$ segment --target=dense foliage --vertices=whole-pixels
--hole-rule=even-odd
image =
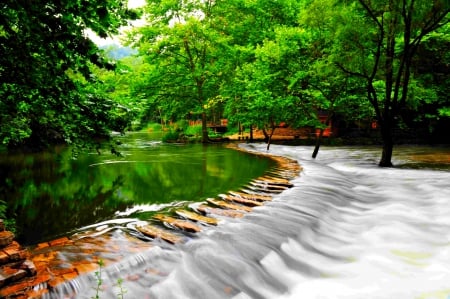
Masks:
[[[111,129],[121,129],[113,127],[115,118],[114,113],[115,103],[109,100],[91,84],[93,80],[89,66],[112,67],[103,57],[97,46],[88,38],[86,32],[88,28],[103,38],[116,33],[119,26],[126,24],[127,19],[135,17],[126,7],[126,2],[121,0],[90,1],[72,0],[35,2],[5,0],[0,5],[0,122],[0,139],[3,145],[10,147],[26,147],[35,150],[53,143],[83,141],[108,135]]]
[[[449,103],[445,93],[445,79],[431,82],[420,70],[420,53],[426,52],[424,45],[430,47],[432,40],[437,43],[434,64],[446,65],[446,56],[449,16],[449,2],[441,0],[368,1],[364,0],[346,1],[327,0],[283,1],[169,1],[148,1],[146,9],[148,24],[130,35],[131,44],[137,46],[149,64],[154,67],[141,89],[151,89],[149,104],[158,106],[156,110],[169,119],[188,117],[191,111],[202,115],[203,125],[206,117],[219,103],[231,123],[260,128],[271,133],[280,122],[287,122],[294,126],[310,126],[324,129],[318,118],[319,112],[326,113],[326,123],[337,114],[347,122],[364,121],[369,123],[376,120],[380,129],[383,149],[380,166],[391,166],[394,132],[411,124],[411,112],[420,112],[412,118],[417,121],[423,107],[428,107],[427,119],[447,116]],[[431,74],[436,71],[432,69],[425,72]]]

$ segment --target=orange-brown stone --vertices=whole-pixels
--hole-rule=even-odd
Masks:
[[[82,274],[94,271],[95,270],[98,268],[98,265],[91,262],[87,262],[89,263],[78,263],[74,264],[76,270],[78,274]]]
[[[78,277],[78,272],[77,272],[74,270],[73,272],[67,273],[61,276],[66,280],[66,281],[76,279],[74,278]]]
[[[216,225],[218,224],[218,220],[216,218],[208,217],[200,215],[197,213],[186,210],[176,210],[175,213],[180,216],[191,220],[200,222],[212,225]]]
[[[25,296],[24,299],[33,299],[42,298],[44,295],[49,293],[49,290],[47,289],[41,289],[37,290],[33,290],[26,294],[26,298]],[[22,298],[18,298],[16,299],[20,299]]]
[[[41,284],[46,283],[52,279],[52,275],[46,271],[44,272],[39,272],[39,275],[38,275],[34,277],[29,280],[29,284],[35,286]]]
[[[222,200],[218,200],[213,198],[209,198],[205,200],[211,204],[222,208],[249,212],[253,209],[251,207],[240,205],[230,203]]]
[[[31,288],[25,282],[25,284],[21,282],[21,283],[11,285],[4,287],[0,289],[0,298],[22,298],[21,295],[24,296],[25,292],[29,290]]]
[[[160,214],[158,214],[154,216],[154,218],[163,222],[165,222],[175,227],[186,231],[193,232],[197,232],[202,231],[200,227],[188,221],[186,221],[167,216]]]
[[[1,265],[9,262],[9,255],[3,251],[0,251],[0,263]]]
[[[27,271],[27,272],[29,276],[33,276],[37,274],[37,269],[35,265],[32,261],[27,259],[21,264],[19,268]]]
[[[222,194],[218,196],[227,201],[234,202],[249,206],[253,207],[256,206],[261,206],[264,204],[258,201],[241,197],[237,196],[233,196]]]
[[[141,226],[137,226],[136,229],[145,235],[154,238],[161,238],[161,239],[174,244],[179,242],[182,240],[181,237],[165,231],[159,228],[149,225],[145,225]]]
[[[9,231],[3,231],[5,230],[1,231],[0,232],[0,249],[1,247],[5,247],[9,245],[10,245],[14,238],[14,234],[13,233]]]
[[[231,210],[219,208],[216,208],[205,205],[201,205],[196,208],[201,212],[205,213],[206,214],[212,214],[224,216],[228,217],[239,218],[243,217],[244,215],[243,213],[235,210]]]
[[[40,243],[36,246],[36,250],[37,250],[49,247],[51,245],[47,242],[42,242],[44,243]]]
[[[61,284],[65,282],[65,279],[61,276],[57,276],[59,277],[55,277],[49,281],[48,280],[48,284],[49,288],[54,288]]]
[[[27,253],[26,250],[20,250],[18,246],[15,246],[13,243],[7,247],[3,249],[3,252],[7,254],[9,258],[10,261],[16,261],[25,259],[27,257]]]
[[[65,237],[61,238],[60,238],[49,242],[50,246],[60,246],[65,244],[69,242],[70,241],[69,238]]]
[[[55,268],[51,269],[51,273],[56,276],[62,276],[66,274],[75,272],[77,271],[73,268],[66,268],[60,267],[62,268]]]
[[[17,281],[25,277],[26,277],[27,273],[25,270],[19,269],[14,268],[9,266],[3,266],[0,270],[0,287],[7,284],[12,282]]]

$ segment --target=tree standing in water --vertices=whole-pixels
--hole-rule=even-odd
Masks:
[[[402,112],[414,98],[409,92],[409,85],[412,79],[411,68],[413,60],[419,46],[425,37],[430,33],[437,30],[449,22],[449,2],[445,0],[403,0],[399,1],[391,0],[377,1],[359,0],[353,3],[343,5],[338,26],[335,31],[337,40],[334,50],[335,64],[345,73],[364,79],[367,97],[374,109],[379,126],[383,143],[382,154],[379,166],[386,167],[392,167],[392,157],[394,142],[393,131]]]

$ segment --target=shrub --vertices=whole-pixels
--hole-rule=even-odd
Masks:
[[[202,126],[200,125],[195,125],[193,126],[188,126],[185,130],[185,135],[190,136],[201,136],[202,134]]]
[[[151,132],[155,132],[162,131],[162,125],[158,123],[148,123],[145,127],[144,129],[143,127],[143,131]]]
[[[0,201],[0,219],[3,219],[5,226],[6,229],[14,233],[16,232],[16,224],[14,219],[10,219],[6,218],[7,210],[7,205],[5,201],[1,200]]]
[[[162,140],[164,142],[175,142],[179,140],[180,134],[179,132],[172,130],[170,130],[170,131],[163,135]]]

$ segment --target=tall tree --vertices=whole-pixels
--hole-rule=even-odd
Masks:
[[[307,99],[313,103],[312,106],[320,113],[325,116],[324,122],[316,126],[316,142],[312,157],[316,159],[325,129],[329,124],[334,116],[338,114],[341,119],[348,119],[352,121],[357,121],[359,116],[363,118],[370,114],[372,109],[367,105],[363,105],[361,90],[358,86],[361,82],[347,74],[340,72],[333,60],[332,55],[335,42],[335,19],[342,13],[328,0],[316,0],[309,2],[302,2],[302,8],[299,17],[299,22],[302,29],[307,32],[308,40],[308,49],[303,56],[309,62],[304,65],[303,70],[297,78],[292,82],[293,86],[298,85],[297,92],[307,95]]]
[[[33,148],[39,148],[55,142],[70,142],[108,135],[111,123],[107,112],[114,105],[89,85],[91,79],[89,65],[94,64],[104,67],[110,66],[94,43],[87,37],[86,30],[90,29],[102,37],[117,33],[119,26],[126,24],[126,19],[137,17],[126,8],[126,0],[104,0],[100,2],[70,0],[54,1],[50,0],[42,2],[4,0],[0,5],[0,120],[2,124],[0,131],[0,139],[3,144],[9,147],[27,146]]]
[[[265,39],[261,44],[256,46],[254,53],[255,59],[244,64],[237,71],[234,85],[229,93],[230,99],[227,103],[227,110],[229,117],[249,127],[254,125],[262,129],[265,135],[269,149],[272,136],[277,126],[282,122],[286,122],[294,126],[309,125],[318,118],[312,105],[299,90],[301,83],[299,78],[304,75],[308,59],[304,56],[308,46],[307,35],[301,28],[294,26],[274,26],[271,39]]]
[[[202,122],[202,142],[208,142],[207,115],[211,101],[219,95],[219,89],[228,65],[227,58],[227,37],[223,30],[224,26],[219,20],[219,7],[217,1],[149,1],[146,10],[147,21],[149,25],[139,29],[140,37],[136,42],[142,54],[146,56],[149,63],[155,66],[158,76],[149,75],[152,80],[147,83],[152,86],[153,96],[159,98],[160,106],[171,109],[170,114],[184,115],[191,114],[200,115]]]
[[[393,132],[398,118],[410,99],[409,86],[412,78],[411,73],[412,62],[419,46],[427,35],[449,22],[449,2],[445,0],[383,0],[377,1],[359,0],[353,3],[341,5],[336,2],[332,4],[341,9],[340,17],[337,21],[336,39],[340,42],[335,43],[335,62],[343,72],[365,79],[367,97],[374,108],[380,128],[383,145],[382,154],[379,165],[385,167],[392,167],[392,156],[394,143]]]

